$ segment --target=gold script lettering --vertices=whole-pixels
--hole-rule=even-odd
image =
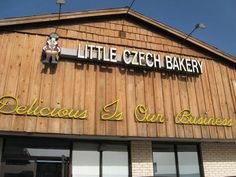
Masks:
[[[148,108],[143,105],[139,104],[141,105],[137,105],[134,112],[135,117],[136,121],[141,122],[146,122],[153,123],[157,122],[160,123],[164,123],[164,116],[161,114],[149,114]]]
[[[205,117],[194,117],[191,112],[191,111],[186,109],[177,114],[175,119],[175,123],[177,124],[181,124],[198,125],[216,126],[232,126],[232,119],[222,118],[215,118],[209,117],[211,118]]]
[[[123,113],[118,111],[119,101],[120,100],[117,100],[113,102],[109,104],[108,104],[103,108],[103,112],[101,114],[101,119],[104,120],[118,121],[123,120]]]
[[[45,116],[49,116],[50,114],[50,108],[46,107],[44,107],[40,110],[39,114],[44,117]]]
[[[36,106],[38,99],[39,98],[35,98],[31,104],[32,105],[28,106],[19,105],[19,103],[18,99],[13,96],[4,96],[0,97],[0,113],[7,114],[25,115],[30,116],[35,116],[48,117],[55,118],[53,117],[68,118],[83,119],[87,119],[88,115],[87,109],[83,111],[70,109],[64,108],[53,108]]]
[[[20,115],[22,115],[26,114],[26,113],[28,109],[28,107],[26,106],[18,106],[17,108],[16,106],[15,112]]]
[[[6,114],[10,114],[15,112],[15,111],[18,106],[18,101],[15,97],[11,96],[2,96],[0,99],[0,113]],[[9,101],[13,101],[14,102],[12,107],[8,106],[9,105]]]

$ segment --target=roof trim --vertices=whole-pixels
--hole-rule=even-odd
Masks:
[[[128,11],[128,8],[116,8],[114,9],[96,10],[67,13],[61,14],[60,20],[74,19],[92,17],[104,16],[113,15],[124,15],[128,13],[129,15],[134,17],[165,31],[184,40],[185,39],[187,35],[166,25],[148,17],[141,14],[133,10],[132,9]],[[35,23],[45,22],[56,21],[58,20],[58,14],[53,14],[49,15],[44,15],[36,16],[24,17],[5,19],[1,19],[0,22],[0,27],[24,24]],[[188,37],[187,41],[200,47],[210,52],[226,59],[234,63],[236,63],[236,57],[233,56],[225,53],[222,51],[212,46],[198,40],[192,37]]]

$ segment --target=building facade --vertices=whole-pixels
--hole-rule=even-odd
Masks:
[[[125,177],[223,177],[236,176],[236,58],[191,37],[187,38],[185,34],[136,12],[125,8],[62,14],[59,22],[57,15],[51,15],[17,18],[0,20],[0,62],[0,177]]]

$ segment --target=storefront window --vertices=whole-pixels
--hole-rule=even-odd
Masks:
[[[8,138],[5,140],[5,144],[2,158],[1,169],[0,177],[67,177],[68,175],[69,160],[70,152],[70,143],[66,141],[62,141],[51,139],[32,139],[12,138]]]
[[[128,177],[129,175],[128,151],[128,149],[127,145],[116,144],[102,143],[89,143],[77,142],[79,143],[74,143],[72,155],[72,176],[75,177]]]
[[[158,177],[176,177],[176,167],[175,160],[174,145],[156,145],[158,146],[154,146],[153,158],[154,166],[153,165],[154,171],[154,175]]]
[[[153,160],[154,176],[159,177],[201,177],[200,172],[198,156],[197,145],[191,145],[161,144],[153,144]]]
[[[127,147],[123,145],[112,145],[107,144],[103,149],[104,149],[102,156],[102,164],[103,170],[102,168],[103,177],[128,177],[128,154]]]
[[[199,165],[198,160],[197,147],[193,145],[178,145],[177,147],[178,151],[178,155],[179,169],[180,177],[200,177]]]
[[[98,149],[98,145],[97,144],[89,143],[74,143],[73,147],[72,158],[72,164],[73,166],[72,171],[73,177],[99,177],[99,164],[100,160],[99,153],[97,150]]]

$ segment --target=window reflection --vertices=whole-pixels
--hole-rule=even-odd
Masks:
[[[90,143],[76,142],[78,143],[74,143],[72,157],[72,176],[75,177],[128,177],[129,175],[128,152],[128,150],[127,145],[118,144],[96,143]]]
[[[198,161],[197,147],[193,145],[177,145],[178,153],[179,169],[180,177],[200,177],[200,173]]]
[[[62,173],[61,169],[64,168],[64,172],[68,173],[66,165],[68,166],[68,159],[70,155],[70,143],[66,141],[63,141],[51,139],[44,139],[14,138],[7,138],[5,142],[4,149],[3,153],[0,173],[0,177],[42,177],[40,176],[47,177],[61,177]]]
[[[164,145],[158,144],[160,145],[155,145],[153,149],[153,157],[154,167],[153,165],[154,171],[154,175],[158,177],[176,177],[176,166],[175,161],[174,146],[172,145]]]
[[[161,144],[153,144],[153,161],[154,175],[158,177],[177,177],[175,176],[184,177],[200,177],[200,173],[199,162],[198,158],[197,145],[191,145]],[[176,165],[176,163],[177,158],[178,159],[178,163]],[[179,172],[179,174],[176,173]]]
[[[52,140],[48,141],[47,139],[27,139],[8,138],[6,141],[3,156],[7,157],[8,158],[12,157],[16,158],[17,157],[21,158],[42,157],[59,157],[64,156],[69,157],[70,152],[69,143],[69,142],[57,140]]]
[[[98,147],[98,145],[93,143],[74,143],[73,147],[72,158],[72,166],[73,164],[72,171],[72,176],[75,177],[99,177],[99,152],[97,151]]]
[[[2,163],[1,177],[33,177],[35,176],[36,164],[34,160],[7,160],[3,162]]]
[[[103,165],[103,177],[128,177],[128,155],[127,146],[123,145],[118,145],[106,144],[104,148],[103,155],[102,163]]]

